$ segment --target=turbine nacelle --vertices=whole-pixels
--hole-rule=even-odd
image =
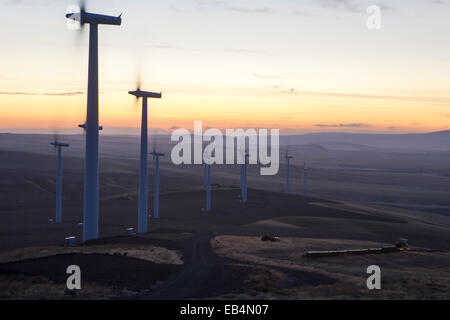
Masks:
[[[306,166],[306,162],[305,162],[303,167],[303,171],[306,173],[308,173],[306,172],[310,170],[310,168]]]
[[[152,151],[154,152],[149,153],[155,157],[160,157],[160,156],[164,157],[166,155],[163,153],[159,153],[161,152]]]
[[[80,25],[88,24],[92,24],[117,25],[121,25],[122,20],[121,19],[121,13],[118,17],[98,14],[89,13],[87,12],[83,9],[81,9],[80,12],[72,13],[67,13],[65,18],[70,19],[76,21],[80,23]]]
[[[78,127],[81,128],[86,131],[86,123],[82,124],[79,124]],[[103,130],[103,126],[99,126],[99,129],[100,131]]]
[[[70,145],[66,143],[61,143],[57,141],[53,142],[49,144],[52,145],[56,148],[61,147],[69,147]]]
[[[289,151],[287,149],[285,156],[286,159],[288,160],[293,159],[293,156],[289,155]]]
[[[152,98],[161,99],[162,95],[162,93],[157,93],[145,91],[142,91],[139,89],[136,90],[127,92],[131,95],[133,95],[137,98]]]

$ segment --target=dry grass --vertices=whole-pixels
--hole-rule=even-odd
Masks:
[[[238,260],[248,264],[253,264],[270,269],[276,269],[281,268],[306,271],[328,276],[336,280],[335,284],[312,286],[292,287],[281,289],[274,289],[261,291],[258,287],[252,286],[250,291],[232,298],[259,299],[450,299],[450,254],[446,252],[423,252],[407,251],[399,253],[373,254],[357,256],[344,256],[309,259],[303,257],[304,252],[310,250],[324,250],[369,247],[375,247],[381,245],[367,241],[359,241],[328,239],[284,238],[277,242],[262,242],[258,237],[220,236],[212,240],[212,245],[217,254]],[[367,275],[366,270],[369,265],[380,265],[382,276],[382,290],[369,291],[366,286]],[[257,276],[269,281],[274,273],[261,273]],[[259,283],[264,283],[263,279],[258,279]]]
[[[95,284],[83,284],[82,289],[71,291],[67,290],[65,284],[57,284],[43,277],[33,276],[35,277],[28,277],[21,275],[12,275],[4,276],[0,276],[0,299],[7,300],[17,299],[30,300],[79,299],[107,299],[113,295],[113,289]]]
[[[120,255],[139,259],[161,264],[174,264],[179,265],[183,264],[181,253],[161,247],[149,245],[114,244],[109,244],[107,245],[97,245],[73,247],[54,246],[44,247],[31,247],[19,249],[0,254],[0,263],[5,263],[37,258],[47,257],[59,254],[72,254],[76,253],[87,254],[99,254]]]

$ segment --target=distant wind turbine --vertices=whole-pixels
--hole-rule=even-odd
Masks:
[[[138,218],[138,233],[146,233],[148,230],[148,172],[147,168],[148,162],[147,158],[148,148],[148,109],[147,102],[148,98],[155,98],[160,99],[162,95],[158,93],[149,92],[140,90],[140,85],[138,82],[137,91],[129,91],[129,94],[134,95],[137,99],[142,98],[142,108],[141,131],[140,161],[139,197]]]
[[[56,223],[62,223],[62,160],[61,149],[64,147],[69,147],[70,145],[66,143],[62,143],[58,142],[58,138],[57,140],[56,136],[54,142],[50,143],[50,144],[54,146],[56,152],[57,149],[58,155],[57,180],[56,193],[56,220],[55,218]]]
[[[66,13],[66,18],[79,22],[82,28],[86,24],[90,24],[89,45],[89,63],[88,78],[87,107],[86,122],[83,126],[86,133],[85,175],[84,202],[83,241],[98,239],[99,235],[98,229],[99,215],[98,211],[99,205],[99,157],[98,153],[99,143],[99,117],[98,94],[98,26],[102,24],[109,25],[121,25],[121,14],[117,17],[90,13],[86,12],[84,4],[81,3],[79,12],[71,13]]]
[[[287,162],[286,177],[286,192],[289,193],[290,191],[290,160],[294,157],[290,155],[289,155],[287,149],[285,157]]]
[[[206,207],[206,211],[209,212],[211,211],[211,166],[209,163],[207,166],[207,192]]]
[[[246,203],[247,201],[247,167],[249,155],[248,151],[245,151],[245,153],[244,158],[245,156],[244,164],[241,165],[241,178],[240,182],[241,190],[242,203]]]
[[[211,163],[210,165],[211,154],[206,154],[205,157],[207,161],[205,161],[206,169],[206,211],[209,212],[211,211]]]
[[[306,162],[304,163],[303,172],[303,187],[304,191],[303,189],[304,196],[307,196],[307,174],[309,170],[308,166],[307,168],[306,166]]]
[[[158,152],[154,149],[152,153],[151,153],[156,161],[155,167],[154,186],[154,218],[157,219],[159,218],[159,157],[164,157],[165,155],[164,153],[160,153]]]

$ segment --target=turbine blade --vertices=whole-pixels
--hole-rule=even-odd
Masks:
[[[140,91],[141,87],[141,77],[139,72],[137,79],[136,85],[137,91]]]
[[[86,7],[85,2],[84,0],[80,0],[79,4],[80,10],[81,11],[86,11]]]

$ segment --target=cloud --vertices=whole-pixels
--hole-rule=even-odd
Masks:
[[[272,13],[271,9],[267,7],[252,7],[232,6],[228,5],[226,1],[214,0],[206,1],[208,0],[204,0],[202,1],[197,1],[197,5],[201,8],[221,8],[225,10],[243,13],[250,14],[265,14]]]
[[[222,51],[224,52],[235,53],[256,54],[267,54],[264,52],[255,50],[243,49],[225,48]]]
[[[318,4],[320,6],[333,9],[342,10],[353,12],[360,12],[364,10],[362,5],[355,3],[351,0],[315,0],[314,2]]]
[[[181,12],[184,11],[176,6],[172,5],[168,8],[172,11],[175,12]]]
[[[355,13],[365,12],[369,4],[364,4],[359,1],[355,0],[314,0],[313,2],[322,7],[337,10],[350,12]],[[391,10],[391,7],[383,3],[374,1],[375,2],[371,4],[378,5],[383,10]]]
[[[209,49],[191,48],[183,47],[175,45],[153,44],[147,44],[149,45],[144,45],[144,47],[153,49],[164,50],[188,51],[191,52],[213,52],[213,53],[217,52],[235,54],[252,54],[267,55],[267,53],[262,51],[252,50],[247,49],[243,48],[225,48]]]
[[[173,126],[167,129],[167,130],[171,132],[174,131],[178,129],[180,129],[180,127],[178,126]]]
[[[225,4],[225,1],[221,1],[217,0],[217,1],[212,0],[208,1],[204,0],[206,1],[199,1],[196,3],[200,6],[207,6],[214,7],[221,6]]]
[[[264,74],[256,73],[252,75],[256,78],[267,79],[279,79],[280,77],[280,75],[276,74]]]
[[[255,73],[252,75],[256,78],[267,79],[271,79],[290,78],[295,78],[304,77],[305,75],[301,73]]]
[[[61,3],[64,1],[60,0],[3,0],[1,1],[0,2],[1,4],[12,5],[34,6],[51,6],[56,4],[54,3]]]
[[[449,6],[450,4],[450,2],[445,0],[434,0],[433,3],[439,5]]]
[[[315,97],[322,98],[343,98],[366,99],[375,99],[388,100],[411,101],[432,102],[450,104],[450,100],[445,98],[440,98],[421,96],[403,96],[383,95],[379,95],[360,93],[336,92],[305,91],[299,91],[291,88],[282,92],[285,94],[295,94]]]
[[[149,48],[162,49],[179,50],[190,50],[188,49],[177,46],[169,45],[147,45],[145,46]]]
[[[321,16],[314,14],[313,14],[303,11],[297,10],[295,10],[291,12],[292,15],[305,17],[316,18],[321,17]]]
[[[369,125],[361,123],[341,123],[339,124],[315,124],[314,126],[318,127],[337,128],[358,128],[369,127]]]
[[[23,92],[5,92],[0,91],[0,95],[20,95],[39,96],[76,96],[85,94],[85,93],[80,91],[70,92],[66,92],[44,93]]]
[[[272,10],[266,7],[255,8],[241,7],[231,7],[227,9],[233,11],[237,12],[253,14],[265,14],[272,13]]]

